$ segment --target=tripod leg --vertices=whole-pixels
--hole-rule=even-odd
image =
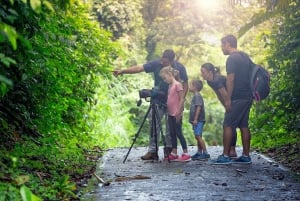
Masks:
[[[123,163],[125,163],[130,152],[134,144],[135,143],[138,136],[145,122],[145,120],[146,120],[151,109],[151,106],[149,106],[148,110],[145,115],[143,120],[136,134],[135,135],[135,136],[131,145],[123,161]]]

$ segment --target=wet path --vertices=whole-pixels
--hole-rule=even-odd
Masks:
[[[290,172],[277,164],[256,153],[251,153],[252,161],[252,165],[241,165],[237,164],[225,165],[212,165],[205,161],[175,162],[170,163],[161,161],[157,162],[143,161],[139,158],[148,150],[145,148],[133,148],[124,164],[123,161],[128,149],[114,149],[107,152],[100,163],[96,174],[106,182],[110,182],[108,186],[100,184],[92,191],[84,196],[82,200],[105,201],[121,201],[125,200],[144,201],[171,201],[188,200],[223,201],[232,200],[255,201],[287,201],[300,200],[300,184]],[[223,147],[209,147],[208,149],[212,157],[215,158],[221,153]],[[195,147],[189,147],[189,153],[195,153]],[[159,154],[161,159],[163,154],[160,148]],[[238,153],[241,154],[241,149],[238,149]]]

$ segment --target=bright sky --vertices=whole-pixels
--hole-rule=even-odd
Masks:
[[[219,0],[198,0],[199,7],[205,10],[212,10],[218,7]]]

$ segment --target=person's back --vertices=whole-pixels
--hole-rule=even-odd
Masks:
[[[235,76],[234,81],[234,87],[232,93],[231,99],[233,100],[242,99],[252,99],[252,95],[249,76],[250,70],[249,65],[250,67],[250,61],[247,55],[243,52],[238,51],[236,52],[231,53],[227,60],[226,65],[226,69],[228,74],[234,73]]]

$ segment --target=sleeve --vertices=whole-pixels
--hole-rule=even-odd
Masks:
[[[178,82],[176,85],[176,90],[177,92],[182,91],[183,91],[183,87],[181,83]]]
[[[144,69],[146,73],[150,73],[155,71],[156,67],[160,65],[160,61],[158,60],[154,60],[156,61],[151,61],[143,65]]]
[[[194,101],[195,105],[196,106],[203,106],[203,101],[200,95],[196,95],[195,98],[195,103]]]
[[[226,70],[227,74],[231,74],[236,72],[236,67],[235,56],[237,55],[233,54],[235,55],[230,55],[227,60],[226,63]]]

